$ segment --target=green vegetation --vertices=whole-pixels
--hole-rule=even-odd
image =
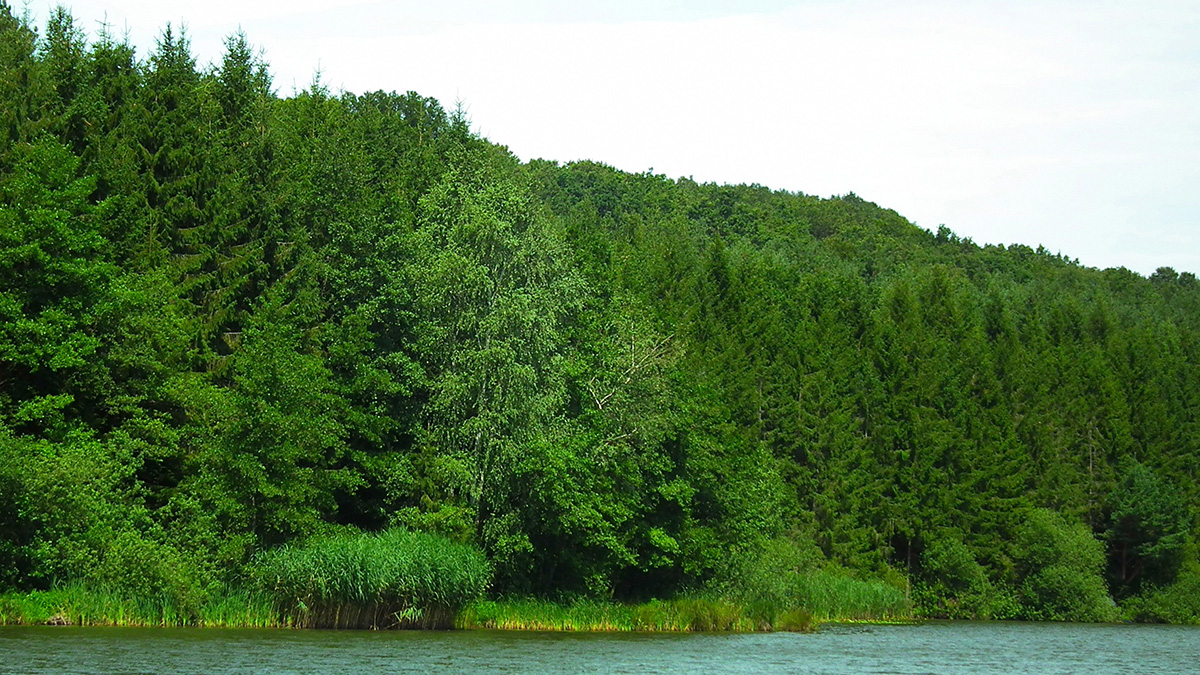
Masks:
[[[260,628],[285,626],[268,595],[231,590],[195,606],[182,606],[172,597],[151,597],[132,594],[125,590],[108,590],[72,585],[52,590],[0,595],[0,625],[22,624],[27,625],[83,625],[157,627],[188,626],[215,627],[249,627]]]
[[[1200,285],[1192,273],[1163,268],[1147,278],[1124,269],[1092,270],[1039,247],[978,245],[941,226],[935,234],[853,194],[833,198],[624,172],[593,162],[524,161],[472,132],[464,116],[416,93],[332,93],[319,82],[282,99],[245,35],[231,35],[219,64],[196,64],[186,34],[168,27],[145,56],[106,31],[90,38],[60,9],[39,32],[0,0],[0,585],[2,621],[228,625],[507,625],[569,628],[744,629],[803,627],[810,621],[931,617],[1195,622],[1200,614]]]
[[[1021,556],[1017,561],[1023,581],[1021,590],[1025,606],[1024,613],[1031,618],[1073,621],[1114,621],[1117,617],[1116,605],[1109,596],[1103,579],[1104,555],[1101,544],[1084,524],[1070,522],[1058,513],[1045,509],[1035,509],[1028,513],[1018,532],[1017,548]]]
[[[799,608],[815,622],[838,621],[863,621],[874,622],[909,619],[913,617],[913,606],[908,596],[907,579],[891,570],[880,578],[857,579],[853,572],[835,565],[824,564],[819,548],[800,544],[791,538],[781,537],[740,556],[734,557],[726,571],[717,577],[722,580],[714,584],[723,597],[732,599],[744,607],[744,611],[763,625],[773,625],[778,619]]]
[[[1154,587],[1126,601],[1123,608],[1127,617],[1135,621],[1200,625],[1200,611],[1196,599],[1200,591],[1200,566],[1193,563],[1180,572],[1174,583],[1164,587]]]
[[[459,607],[482,596],[490,581],[490,570],[479,550],[440,537],[392,529],[379,535],[336,535],[310,539],[301,546],[284,546],[265,553],[253,566],[261,584],[275,599],[287,625],[299,627],[344,628],[386,628],[399,627],[450,628]]]
[[[810,614],[799,608],[765,616],[751,608],[729,599],[706,595],[686,595],[667,601],[654,600],[634,605],[586,600],[565,603],[531,599],[520,599],[478,602],[467,607],[458,617],[454,626],[461,628],[486,628],[508,630],[569,631],[651,631],[674,632],[699,631],[755,631],[770,630],[807,632],[817,625]]]

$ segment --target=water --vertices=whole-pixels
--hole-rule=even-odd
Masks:
[[[909,626],[827,627],[814,634],[576,634],[485,631],[431,632],[351,632],[267,630],[0,627],[0,673],[468,673],[801,673],[824,674],[875,673],[905,674],[1014,673],[1200,673],[1200,628],[1171,626],[940,622]]]

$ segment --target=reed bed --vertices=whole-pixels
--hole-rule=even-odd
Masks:
[[[878,580],[864,581],[831,571],[824,570],[796,576],[796,603],[805,608],[817,621],[886,621],[911,619],[913,615],[911,602],[900,589]]]
[[[613,603],[582,601],[567,604],[531,598],[512,598],[501,600],[480,600],[465,606],[456,618],[454,627],[468,629],[482,628],[508,630],[563,631],[625,631],[634,630],[632,615],[628,607]]]
[[[54,589],[0,597],[0,623],[37,625],[146,626],[178,626],[191,624],[189,615],[181,610],[176,603],[164,598],[136,597],[103,589],[90,589],[78,584]]]
[[[188,603],[172,596],[132,595],[124,591],[69,585],[50,590],[0,595],[0,624],[332,628],[446,628],[563,631],[730,631],[811,630],[820,622],[883,622],[912,620],[912,607],[902,590],[881,581],[859,581],[835,569],[780,574],[741,589],[711,590],[637,604],[584,600],[557,602],[533,598],[481,599],[491,577],[488,565],[478,550],[434,536],[395,530],[376,535],[352,534],[314,539],[302,545],[284,547],[261,555],[252,568],[251,586],[210,589]]]
[[[160,627],[194,626],[201,627],[278,627],[283,625],[270,597],[260,593],[234,592],[213,596],[196,606],[186,606],[170,596],[131,595],[127,592],[92,588],[77,583],[49,590],[0,595],[0,625],[64,625],[87,626]]]
[[[482,596],[490,583],[491,571],[481,551],[437,536],[394,529],[378,534],[346,534],[316,538],[298,546],[285,546],[260,556],[254,568],[261,587],[272,595],[285,624],[297,627],[339,628],[450,628],[460,607]]]
[[[288,625],[285,618],[279,615],[273,596],[261,591],[231,590],[213,598],[200,606],[197,612],[195,625],[202,627],[227,628],[269,628],[284,627]]]
[[[581,600],[565,603],[525,598],[473,602],[462,609],[455,622],[456,627],[468,629],[478,628],[517,630],[587,632],[638,631],[671,632],[733,631],[738,632],[780,630],[807,631],[815,627],[810,615],[800,609],[793,609],[766,616],[760,615],[753,608],[723,597],[696,595],[667,600],[655,600],[637,605]]]

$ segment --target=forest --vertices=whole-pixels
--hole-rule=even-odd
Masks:
[[[91,40],[61,7],[40,27],[0,1],[0,590],[6,598],[70,587],[169,600],[184,611],[259,582],[287,566],[377,545],[456,556],[467,596],[632,603],[706,593],[804,604],[802,589],[846,579],[889,589],[923,617],[1200,622],[1200,287],[1194,274],[1163,267],[1147,278],[1124,268],[1098,270],[1039,247],[979,245],[941,226],[935,234],[853,194],[824,198],[754,185],[703,184],[589,162],[525,161],[473,131],[464,112],[417,94],[332,92],[316,78],[304,91],[279,97],[263,59],[243,34],[231,35],[220,63],[198,65],[185,32],[166,26],[149,55],[104,30]]]

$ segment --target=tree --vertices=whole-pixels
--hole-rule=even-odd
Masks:
[[[439,185],[421,202],[421,228],[416,234],[418,259],[413,270],[421,316],[418,338],[424,366],[431,380],[422,442],[460,465],[469,482],[456,488],[473,511],[477,538],[499,564],[499,578],[513,580],[527,573],[531,548],[527,526],[537,518],[526,510],[519,496],[523,492],[520,471],[525,454],[535,451],[543,434],[549,434],[564,402],[563,327],[577,306],[578,279],[562,265],[561,238],[532,202],[528,191],[514,180],[511,157],[471,140],[455,157]]]
[[[53,107],[55,94],[53,82],[47,77],[43,63],[35,57],[37,34],[25,19],[14,16],[8,2],[0,1],[0,159],[12,144],[29,141],[46,129],[51,120],[48,115]]]
[[[82,418],[94,422],[103,412],[99,393],[88,387],[102,376],[103,364],[96,357],[102,343],[101,316],[109,307],[111,282],[116,269],[98,256],[106,244],[97,227],[105,207],[87,202],[95,180],[77,177],[79,162],[64,145],[44,136],[34,142],[16,145],[5,157],[12,169],[0,173],[0,385],[0,425],[7,424],[19,433],[61,439]]]
[[[1191,519],[1187,506],[1173,486],[1158,477],[1156,473],[1136,460],[1128,459],[1123,467],[1120,481],[1108,498],[1105,537],[1108,547],[1110,580],[1121,595],[1133,593],[1144,583],[1164,585],[1172,582],[1182,562]]]
[[[344,469],[346,402],[339,396],[323,354],[303,341],[301,333],[277,304],[268,302],[253,316],[231,366],[233,386],[215,400],[217,408],[204,411],[205,421],[220,431],[215,444],[207,449],[200,475],[210,474],[224,484],[222,507],[230,509],[228,524],[232,528],[245,527],[260,541],[269,544],[314,532],[322,521],[335,515],[338,493],[352,488],[358,477]]]

